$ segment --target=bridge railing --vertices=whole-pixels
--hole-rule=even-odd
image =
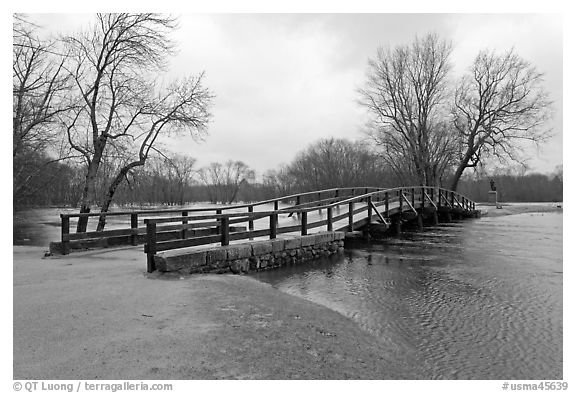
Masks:
[[[196,223],[198,230],[184,226],[190,221],[190,217],[214,215],[225,215],[232,211],[237,212],[245,209],[247,214],[232,219],[231,224],[244,222],[248,223],[248,231],[254,231],[254,223],[257,219],[258,207],[272,206],[272,211],[282,211],[291,215],[296,214],[301,215],[314,210],[328,209],[331,214],[335,208],[347,204],[354,204],[371,197],[374,203],[380,206],[396,202],[403,205],[414,205],[415,201],[424,198],[433,200],[439,206],[458,205],[468,209],[474,209],[473,202],[464,197],[449,190],[426,187],[406,187],[387,189],[372,187],[350,187],[348,188],[336,188],[300,193],[246,204],[214,206],[204,208],[139,210],[122,212],[61,214],[61,253],[68,254],[72,243],[103,240],[115,244],[141,244],[147,241],[147,232],[146,221],[161,218],[173,217],[178,225],[162,225],[157,228],[157,233],[164,235],[171,233],[173,237],[187,237],[206,233],[206,229],[210,229],[218,235],[220,226],[202,226]],[[96,218],[111,217],[119,219],[127,227],[120,228],[71,233],[71,220],[80,217]],[[352,209],[354,215],[368,210],[368,205]],[[338,214],[331,220],[333,224],[344,218],[344,214]],[[314,221],[307,227],[312,228],[322,225]],[[418,197],[423,191],[427,196]],[[388,206],[384,210],[388,214]]]
[[[253,213],[259,206],[272,205],[274,210],[280,210],[281,204],[294,206],[309,207],[339,200],[348,197],[365,194],[369,192],[382,189],[374,187],[346,187],[299,193],[256,202],[232,205],[213,206],[204,208],[139,210],[119,212],[61,214],[61,254],[69,254],[71,243],[102,239],[109,240],[115,243],[137,245],[145,242],[147,230],[143,220],[147,218],[174,216],[182,217],[181,222],[186,223],[186,217],[193,215],[208,214],[223,214],[228,211],[245,209],[249,213]],[[102,218],[113,217],[121,222],[122,228],[99,230],[91,230],[84,232],[75,232],[73,220],[81,217],[92,218]],[[176,231],[180,228],[172,227],[163,227],[164,232]]]
[[[450,190],[430,187],[400,187],[391,189],[374,189],[361,195],[346,197],[337,194],[329,198],[322,198],[322,191],[318,195],[318,200],[280,209],[276,204],[273,210],[210,214],[182,217],[169,217],[145,219],[146,227],[146,242],[144,250],[148,257],[148,272],[154,271],[154,256],[157,252],[217,243],[224,246],[233,241],[263,237],[274,239],[280,234],[295,232],[305,236],[312,230],[323,227],[328,231],[337,230],[351,231],[363,222],[356,217],[364,212],[368,213],[363,220],[369,222],[374,215],[384,219],[395,213],[409,210],[416,211],[427,206],[437,209],[444,207],[452,209],[475,210],[475,204],[467,198]],[[158,241],[157,234],[167,227],[180,230],[183,234],[181,239]],[[197,228],[212,228],[215,234],[187,238],[186,231]],[[279,216],[284,215],[290,216],[295,214],[299,217],[299,223],[290,225],[279,225]],[[231,232],[231,224],[248,223],[248,230],[235,232]],[[309,214],[318,210],[327,212],[316,220],[309,220]],[[266,225],[259,225],[259,229],[255,229],[254,222],[264,220]],[[346,207],[344,213],[338,208]],[[344,219],[344,225],[338,225]],[[382,213],[380,207],[384,207]]]

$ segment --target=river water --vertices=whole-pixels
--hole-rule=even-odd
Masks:
[[[427,228],[424,232],[406,233],[400,238],[360,245],[345,251],[344,256],[318,261],[312,264],[261,272],[253,275],[282,291],[321,304],[354,320],[362,328],[386,344],[399,360],[408,361],[421,370],[414,378],[433,379],[562,379],[562,300],[562,213],[529,213],[469,220]]]
[[[563,267],[562,262],[562,213],[527,213],[515,215],[466,220],[427,229],[422,232],[404,233],[401,237],[358,245],[345,251],[344,255],[286,268],[255,273],[253,277],[270,284],[279,290],[321,304],[352,319],[363,329],[385,344],[402,365],[406,360],[420,370],[414,379],[562,379],[562,304]],[[59,240],[60,228],[58,213],[69,212],[58,209],[35,209],[14,214],[13,244],[47,246],[50,241]],[[110,227],[122,224],[111,221]]]

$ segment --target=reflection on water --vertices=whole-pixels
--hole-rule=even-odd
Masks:
[[[421,373],[413,378],[438,379],[562,379],[562,213],[531,213],[527,214],[469,220],[427,229],[423,232],[405,234],[400,238],[366,245],[347,251],[344,256],[318,261],[313,264],[257,273],[255,277],[283,291],[322,304],[350,318],[387,345],[401,362],[408,361],[420,367]]]

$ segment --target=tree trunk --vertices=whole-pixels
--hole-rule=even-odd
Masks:
[[[232,192],[232,196],[229,199],[229,200],[228,204],[232,204],[236,198],[238,192],[240,187],[239,185],[235,186]]]
[[[107,140],[105,137],[101,137],[94,143],[95,151],[91,161],[89,163],[84,187],[80,203],[80,213],[90,213],[91,199],[93,196],[95,188],[95,184],[97,175]],[[77,226],[77,233],[86,232],[88,220],[88,217],[80,217]]]
[[[115,193],[118,187],[131,169],[135,167],[144,165],[145,162],[139,161],[137,162],[133,162],[123,167],[114,179],[110,185],[107,193],[106,198],[101,208],[101,213],[107,213]],[[106,216],[103,215],[99,217],[98,227],[97,225],[97,231],[103,231],[106,223]]]
[[[80,213],[90,213],[91,205],[91,198],[93,194],[95,187],[96,176],[99,164],[99,159],[97,163],[94,159],[90,164],[87,173],[83,190],[82,196],[80,202]],[[76,232],[79,233],[86,232],[87,229],[88,217],[79,217]]]
[[[182,206],[184,205],[184,184],[182,181],[180,184],[180,190],[179,205]]]
[[[460,179],[464,171],[467,166],[467,160],[462,160],[458,166],[458,167],[452,179],[451,187],[450,188],[452,191],[456,191]]]

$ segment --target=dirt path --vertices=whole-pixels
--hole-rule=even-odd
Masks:
[[[44,248],[14,246],[14,379],[334,379],[379,379],[418,378],[418,372],[397,359],[375,338],[359,329],[354,322],[335,312],[310,302],[280,292],[247,276],[221,275],[196,275],[184,278],[156,275],[149,277],[144,274],[145,260],[141,248],[111,251],[96,251],[62,257],[41,258]]]

